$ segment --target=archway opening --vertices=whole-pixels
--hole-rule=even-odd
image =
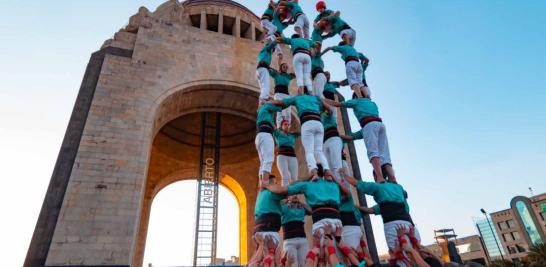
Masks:
[[[197,180],[186,180],[170,184],[159,191],[153,199],[148,228],[144,258],[144,266],[190,266],[193,262],[193,253],[195,221],[195,213],[197,186]],[[218,230],[217,263],[222,265],[231,264],[239,264],[240,247],[239,242],[241,232],[239,228],[241,211],[241,199],[235,195],[237,188],[227,184],[221,183],[219,194],[218,219]],[[227,183],[233,182],[228,175]]]

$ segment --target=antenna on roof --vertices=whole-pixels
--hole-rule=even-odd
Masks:
[[[534,193],[532,187],[530,187],[528,188],[530,192],[530,196],[533,197],[534,195]]]

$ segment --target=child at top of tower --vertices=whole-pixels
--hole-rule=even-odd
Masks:
[[[279,1],[276,2],[272,0],[269,1],[267,9],[264,12],[261,18],[261,23],[263,27],[267,30],[265,42],[268,43],[275,41],[275,37],[281,37],[283,32],[289,24],[283,21],[287,20],[288,12],[282,13],[275,12]],[[283,58],[282,50],[278,44],[275,47],[275,51],[277,55],[279,62],[282,62]]]
[[[341,54],[341,59],[345,61],[346,74],[349,85],[355,94],[359,97],[368,97],[367,92],[362,81],[363,71],[360,54],[354,47],[348,45],[346,41],[341,41],[338,46],[334,46],[326,48],[323,52],[324,54],[330,51],[333,51]]]
[[[354,46],[356,39],[356,31],[350,27],[347,23],[338,16],[334,15],[332,16],[328,16],[323,18],[318,22],[318,26],[322,32],[326,32],[330,34],[329,36],[332,36],[336,34],[339,34],[341,38],[347,42],[350,46]]]
[[[320,20],[327,17],[332,16],[339,16],[341,12],[337,11],[335,12],[329,9],[327,9],[327,7],[324,1],[318,1],[316,4],[316,9],[319,13],[314,20],[313,26],[316,27],[317,27]]]
[[[273,99],[277,100],[281,100],[286,98],[290,96],[289,91],[289,86],[291,82],[295,77],[295,74],[291,73],[288,73],[288,64],[284,63],[281,63],[278,71],[272,68],[269,68],[269,73],[274,82],[274,92]],[[281,126],[281,121],[286,120],[290,126],[291,120],[291,109],[286,107],[281,113],[277,113],[276,122],[277,127],[280,128]]]
[[[309,20],[303,11],[303,10],[297,1],[281,1],[278,6],[277,11],[281,13],[288,11],[291,15],[291,19],[294,23],[294,28],[295,32],[306,39],[309,39],[309,34],[310,24]]]

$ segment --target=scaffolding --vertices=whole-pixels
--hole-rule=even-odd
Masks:
[[[200,155],[196,215],[196,226],[194,246],[194,255],[193,266],[205,266],[214,265],[216,257],[218,200],[219,172],[220,160],[221,113],[214,113],[206,112],[202,114],[200,141],[201,148]]]

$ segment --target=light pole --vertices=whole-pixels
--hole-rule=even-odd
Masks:
[[[491,221],[490,221],[486,211],[482,208],[480,210],[485,217],[487,221],[493,236],[500,253],[502,261],[503,261],[504,264],[504,259],[502,250],[501,249],[498,241],[492,226]]]

